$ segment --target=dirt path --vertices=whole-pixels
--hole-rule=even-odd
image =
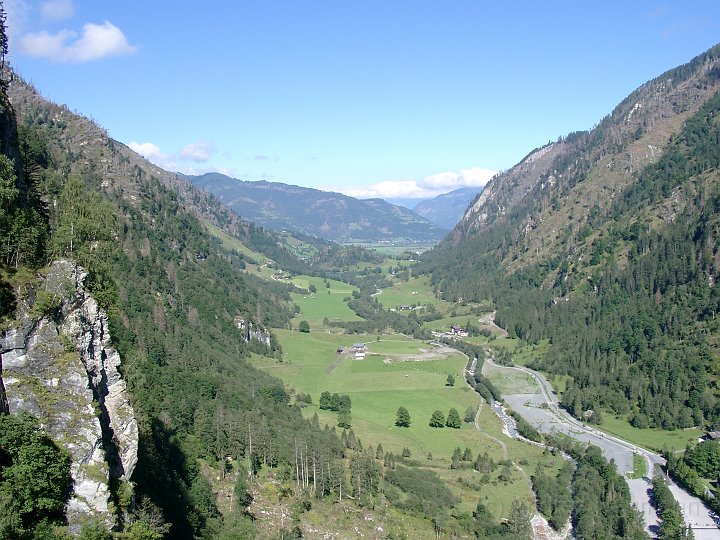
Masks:
[[[481,398],[480,404],[477,411],[475,418],[474,424],[477,430],[485,437],[492,440],[499,445],[502,449],[503,460],[507,460],[509,456],[507,445],[499,439],[487,433],[482,430],[479,424],[479,418],[484,405],[484,400]]]
[[[338,357],[336,361],[329,365],[325,368],[325,374],[330,374],[335,369],[339,366],[343,359],[343,355],[338,353]]]
[[[480,323],[490,330],[495,332],[499,334],[504,337],[508,335],[507,331],[495,324],[495,318],[496,312],[494,311],[487,314],[480,318],[479,321]]]
[[[533,538],[536,540],[563,540],[569,537],[571,532],[569,523],[562,531],[555,531],[538,511],[535,511],[531,523],[533,531]],[[475,417],[474,425],[480,434],[498,444],[502,449],[503,460],[509,460],[509,455],[507,445],[499,439],[483,431],[480,426],[479,419],[485,403],[484,399],[481,398]],[[517,464],[513,462],[513,466],[521,475],[527,484],[530,492],[536,505],[537,505],[531,479],[523,468]],[[467,382],[467,369],[464,371],[466,384],[470,385]]]
[[[420,349],[421,353],[407,354],[396,354],[370,353],[368,354],[383,356],[385,357],[385,363],[398,362],[418,362],[442,359],[457,353],[457,351],[448,347],[435,347],[432,349]]]

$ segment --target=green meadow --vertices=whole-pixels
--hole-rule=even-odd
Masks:
[[[354,290],[352,286],[342,282],[331,280],[326,280],[330,284],[330,288],[326,288],[326,281],[318,277],[299,276],[292,278],[292,283],[298,287],[307,289],[313,284],[318,292],[305,294],[299,293],[291,293],[292,301],[300,307],[300,314],[293,320],[295,326],[301,320],[307,320],[312,330],[322,329],[322,323],[325,317],[330,321],[347,321],[362,320],[348,306],[345,299],[350,296]]]
[[[502,434],[500,422],[486,405],[478,418],[483,431],[477,430],[473,424],[463,423],[460,429],[429,427],[429,420],[434,410],[439,409],[446,415],[450,408],[456,408],[462,417],[468,406],[477,409],[480,404],[480,397],[465,384],[462,375],[466,357],[456,351],[440,351],[447,355],[428,359],[433,352],[432,345],[400,335],[352,335],[339,334],[327,329],[318,329],[306,334],[290,330],[276,330],[277,335],[283,347],[282,361],[256,356],[254,362],[280,378],[297,391],[311,394],[313,404],[304,408],[304,414],[310,418],[317,412],[321,425],[337,426],[336,412],[320,410],[317,404],[322,391],[349,395],[352,401],[352,429],[365,447],[381,443],[385,451],[399,455],[405,447],[410,449],[412,458],[444,478],[461,500],[460,508],[465,511],[473,511],[479,496],[487,497],[486,503],[498,518],[505,517],[514,498],[522,497],[532,501],[526,476],[513,468],[510,482],[501,489],[493,489],[499,482],[500,467],[480,486],[481,475],[468,462],[466,468],[454,470],[449,468],[453,451],[456,447],[472,449],[473,458],[485,451],[497,462],[503,459],[503,447],[496,439],[502,440],[510,451],[510,459],[522,462],[527,474],[531,474],[539,462],[556,469],[559,465],[557,459],[532,446],[513,441]],[[348,349],[354,343],[366,343],[368,351],[364,360],[356,360],[352,354],[337,353],[338,348]],[[394,425],[396,412],[400,406],[406,407],[411,417],[411,426],[403,429]],[[446,386],[448,373],[456,377],[455,387]]]
[[[459,510],[472,512],[480,497],[498,519],[506,517],[513,500],[519,497],[534,505],[528,478],[538,466],[555,470],[561,466],[562,460],[533,446],[513,440],[503,434],[501,422],[486,404],[479,411],[476,424],[463,422],[460,429],[429,427],[429,419],[437,408],[446,416],[452,407],[463,417],[468,406],[476,410],[481,406],[481,398],[464,383],[463,372],[467,358],[457,351],[432,345],[400,334],[346,335],[341,329],[323,326],[323,318],[333,321],[361,320],[347,305],[347,297],[352,295],[353,287],[346,283],[305,276],[292,277],[293,284],[306,290],[313,284],[318,292],[305,294],[293,293],[292,297],[300,312],[293,321],[293,328],[303,319],[310,323],[311,333],[302,333],[294,329],[274,330],[283,348],[282,360],[256,356],[252,359],[255,364],[278,377],[296,392],[310,394],[313,402],[302,410],[309,419],[316,413],[321,424],[337,428],[337,413],[318,409],[318,402],[322,391],[349,395],[352,402],[352,429],[364,447],[382,445],[385,451],[400,455],[405,447],[410,449],[412,460],[438,474],[461,500]],[[414,278],[406,282],[399,282],[376,296],[386,308],[407,304],[433,304],[446,317],[431,324],[430,328],[447,327],[451,323],[464,325],[470,316],[477,322],[477,316],[470,313],[471,308],[435,299],[428,280]],[[452,452],[458,447],[471,449],[474,460],[479,453],[487,452],[496,462],[509,458],[513,463],[509,480],[503,481],[498,478],[504,468],[499,465],[491,475],[481,475],[466,461],[460,469],[450,469]],[[410,428],[395,427],[396,412],[400,406],[407,408],[411,418]],[[366,343],[367,350],[365,359],[356,359],[350,349],[354,343]],[[452,387],[446,385],[449,373],[455,377],[456,383]],[[515,343],[509,339],[507,344],[514,348]]]
[[[435,297],[428,276],[410,278],[408,281],[396,281],[391,287],[383,289],[381,293],[377,297],[379,302],[387,309],[396,308],[402,305],[419,305],[434,304],[437,308],[445,304],[445,308],[451,304]]]
[[[219,240],[225,249],[244,255],[249,259],[256,262],[252,263],[246,260],[246,271],[254,274],[265,279],[272,279],[272,275],[276,270],[265,264],[267,261],[267,256],[253,250],[246,246],[236,238],[228,235],[210,222],[204,221],[204,224],[210,234]]]
[[[705,434],[702,430],[694,428],[688,429],[679,429],[671,431],[653,428],[641,429],[632,426],[625,417],[614,415],[608,412],[603,414],[603,422],[597,428],[648,449],[661,453],[665,447],[673,451],[683,450],[688,443],[694,443]]]

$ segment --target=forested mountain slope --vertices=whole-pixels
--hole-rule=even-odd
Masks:
[[[110,138],[98,125],[44,99],[16,75],[7,91],[16,113],[7,107],[8,128],[2,131],[4,145],[10,150],[1,157],[2,175],[0,294],[3,330],[12,323],[15,307],[28,295],[35,298],[33,274],[54,258],[67,257],[83,265],[89,274],[85,282],[93,296],[108,312],[113,343],[123,358],[122,371],[131,394],[139,431],[138,463],[132,478],[137,487],[136,515],[127,516],[129,499],[113,493],[117,521],[131,529],[134,523],[147,523],[157,533],[164,531],[160,515],[170,523],[173,538],[210,537],[229,527],[239,535],[253,527],[241,508],[233,516],[220,517],[210,485],[199,469],[198,457],[218,466],[229,456],[249,458],[255,468],[293,463],[295,446],[301,442],[324,471],[316,479],[319,494],[334,490],[328,475],[342,469],[340,439],[309,424],[290,402],[281,382],[247,364],[246,359],[252,351],[272,355],[278,349],[268,327],[285,325],[293,313],[286,285],[256,279],[243,272],[242,259],[224,249],[206,233],[201,218],[257,243],[272,243],[261,230],[239,220],[210,197],[198,191],[184,181],[153,166]],[[52,304],[42,307],[52,316]]]
[[[420,242],[434,242],[439,240],[447,231],[405,208],[391,204],[381,199],[360,200],[342,194],[280,183],[263,181],[251,182],[234,179],[218,173],[208,173],[203,175],[189,177],[195,185],[216,196],[225,204],[244,218],[271,229],[295,231],[339,242],[369,242],[397,240]]]
[[[450,229],[454,228],[463,216],[469,205],[478,195],[482,191],[482,187],[465,187],[438,196],[432,199],[423,201],[417,204],[413,209],[415,213],[434,223],[444,229]]]
[[[577,416],[600,408],[627,415],[634,424],[672,428],[703,424],[713,427],[720,425],[717,382],[718,368],[717,331],[719,250],[720,162],[720,45],[639,87],[590,132],[578,132],[532,152],[514,167],[492,179],[447,240],[431,252],[424,263],[425,270],[433,272],[434,285],[446,297],[494,300],[499,323],[513,334],[530,341],[550,338],[551,348],[536,367],[572,376],[572,382],[562,402]]]

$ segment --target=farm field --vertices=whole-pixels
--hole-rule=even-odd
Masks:
[[[439,309],[443,307],[448,308],[451,304],[435,297],[428,276],[423,276],[418,278],[414,277],[406,281],[398,281],[390,287],[382,289],[382,293],[377,296],[379,302],[387,309],[396,308],[402,305],[422,305],[433,304]]]
[[[326,287],[325,280],[321,278],[302,276],[292,278],[292,283],[300,288],[307,289],[312,285],[317,289],[316,293],[305,294],[297,293],[291,293],[292,301],[299,306],[300,312],[293,322],[294,327],[301,320],[307,320],[312,330],[322,329],[322,322],[325,317],[330,321],[351,321],[362,320],[348,306],[344,299],[350,296],[354,288],[348,284],[333,280],[327,280],[331,288]]]
[[[509,448],[509,458],[523,463],[525,474],[513,468],[508,489],[494,490],[501,467],[491,474],[487,485],[480,488],[480,493],[488,496],[486,503],[498,518],[506,516],[512,500],[520,496],[531,502],[530,488],[525,475],[532,474],[540,461],[548,467],[557,468],[561,462],[552,456],[544,455],[541,449],[511,440],[502,434],[500,422],[486,405],[477,419],[484,432],[477,430],[473,424],[463,423],[461,429],[429,427],[429,419],[436,408],[446,414],[454,406],[462,417],[467,407],[478,408],[480,397],[463,383],[462,372],[467,358],[453,350],[432,351],[432,347],[423,342],[400,335],[365,336],[339,334],[323,331],[306,334],[278,329],[277,334],[284,349],[283,362],[257,356],[254,363],[282,379],[297,391],[311,394],[313,403],[303,409],[308,419],[317,413],[321,425],[337,426],[337,413],[319,409],[317,404],[323,391],[348,395],[352,401],[352,429],[364,447],[382,445],[384,450],[399,455],[406,446],[411,452],[411,458],[434,471],[445,480],[462,500],[460,509],[471,512],[477,503],[479,492],[467,486],[480,487],[481,475],[472,469],[472,463],[466,463],[466,468],[451,470],[449,466],[454,448],[470,448],[475,459],[479,453],[486,452],[497,462],[504,458],[503,447]],[[360,342],[367,344],[367,357],[363,360],[355,360],[353,356],[336,352],[339,347],[345,348]],[[400,406],[406,407],[411,417],[411,426],[403,429],[394,425],[396,412]],[[456,385],[452,388],[445,385],[448,373],[456,377]],[[410,356],[428,357],[433,354],[440,355],[435,359],[411,360]]]
[[[679,429],[671,431],[651,428],[643,429],[634,428],[625,418],[609,413],[603,413],[603,421],[601,425],[594,427],[598,429],[614,435],[648,449],[661,453],[665,447],[673,451],[684,450],[688,442],[695,443],[706,433],[702,430],[694,428],[690,429]]]

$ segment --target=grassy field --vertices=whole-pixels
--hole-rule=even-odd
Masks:
[[[230,251],[234,251],[245,256],[250,260],[255,261],[253,264],[246,259],[246,271],[254,274],[266,279],[272,279],[272,275],[276,270],[267,266],[266,263],[268,259],[265,255],[252,250],[237,239],[226,234],[220,229],[208,222],[203,222],[210,234],[214,237],[220,240],[224,248]]]
[[[292,293],[293,302],[299,306],[301,311],[292,323],[296,325],[301,320],[307,320],[313,330],[322,329],[322,320],[326,317],[331,321],[345,321],[362,320],[348,306],[345,298],[351,296],[353,290],[352,286],[338,281],[328,280],[331,288],[327,288],[324,279],[305,276],[297,276],[292,279],[292,283],[301,288],[307,289],[311,285],[316,286],[317,292],[308,294]]]
[[[625,418],[609,413],[603,414],[603,423],[595,427],[599,429],[634,443],[640,446],[660,453],[664,447],[674,450],[683,450],[688,442],[696,442],[705,433],[698,429],[680,429],[672,431],[651,428],[645,429],[634,428]]]
[[[639,454],[633,454],[633,473],[627,476],[632,479],[639,479],[648,476],[648,470],[647,463],[646,459]]]
[[[283,362],[256,356],[254,363],[279,377],[298,391],[312,395],[313,404],[303,409],[307,418],[317,413],[321,424],[337,425],[337,413],[320,410],[317,405],[320,393],[326,390],[349,395],[352,401],[352,429],[365,447],[381,443],[385,451],[400,454],[405,446],[411,450],[412,459],[433,470],[446,481],[461,500],[460,510],[473,511],[479,496],[486,498],[486,503],[498,518],[506,516],[513,499],[520,497],[532,502],[526,476],[513,468],[511,480],[506,486],[498,481],[501,466],[480,486],[481,476],[468,464],[468,468],[455,470],[449,468],[452,453],[456,447],[472,449],[473,458],[485,451],[497,461],[503,460],[503,447],[496,439],[501,439],[510,450],[509,458],[523,463],[526,474],[531,474],[540,461],[548,467],[560,467],[557,458],[545,455],[540,449],[514,441],[502,435],[500,422],[486,405],[478,418],[483,431],[479,431],[471,424],[463,423],[461,429],[428,427],[429,420],[434,410],[439,408],[445,415],[454,406],[462,417],[467,407],[477,408],[481,399],[463,383],[462,374],[466,359],[462,354],[455,352],[432,359],[427,359],[433,348],[429,344],[400,335],[383,335],[378,342],[376,335],[344,335],[321,330],[306,334],[280,329],[276,332],[284,350]],[[359,342],[367,343],[368,351],[365,360],[355,360],[352,356],[336,353],[337,349]],[[410,412],[411,425],[408,429],[394,426],[396,412],[401,405]],[[454,387],[446,387],[447,374],[453,374],[457,381]],[[413,360],[410,355],[426,359],[422,361]]]
[[[438,307],[443,306],[449,308],[450,304],[434,296],[428,276],[422,276],[418,278],[412,278],[407,281],[398,281],[391,287],[383,289],[381,294],[377,296],[379,302],[387,309],[396,308],[401,305],[421,305],[432,304]]]
[[[544,356],[549,348],[549,340],[544,340],[536,344],[531,344],[515,348],[513,355],[513,363],[517,365],[524,366],[532,361]],[[508,338],[500,338],[507,343]]]

